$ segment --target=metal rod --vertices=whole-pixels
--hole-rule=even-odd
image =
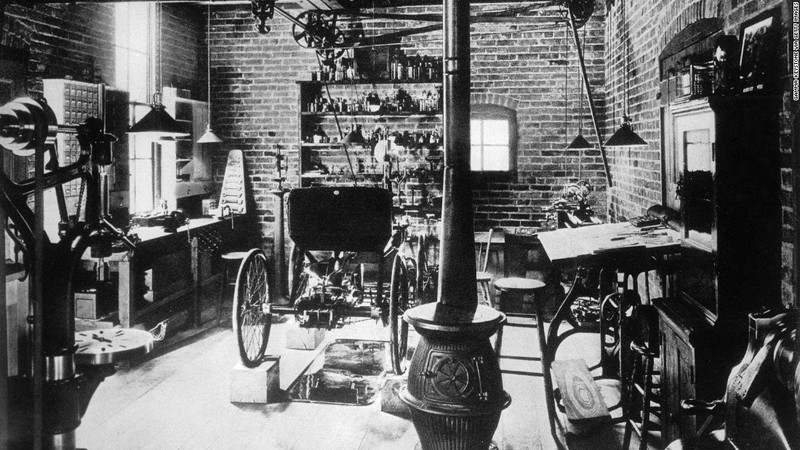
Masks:
[[[5,436],[10,436],[9,421],[9,411],[10,407],[8,385],[8,344],[6,296],[4,288],[0,292],[0,319],[0,435]],[[5,19],[5,3],[0,0],[0,40],[2,42]],[[7,219],[4,207],[0,207],[0,223],[5,226]],[[0,276],[5,282],[6,278],[6,263],[0,264]],[[5,246],[5,236],[0,241],[0,254],[6,255]],[[4,161],[4,157],[0,154],[0,174],[5,174]]]
[[[41,449],[43,445],[44,426],[43,422],[44,410],[43,406],[44,376],[43,331],[44,316],[43,312],[44,282],[43,275],[45,234],[44,229],[44,190],[43,186],[44,174],[44,151],[37,147],[34,158],[34,177],[35,181],[34,202],[35,217],[34,232],[35,246],[34,244],[33,297],[33,349],[32,354],[33,368],[33,446],[35,450]]]
[[[596,108],[592,96],[591,89],[588,77],[583,52],[580,43],[574,18],[572,12],[568,10],[570,28],[571,28],[582,73],[582,78],[591,115],[594,129],[597,138],[606,178],[607,186],[609,188],[613,187],[612,180],[605,150],[601,136],[597,117]]]
[[[442,242],[439,263],[440,269],[438,299],[440,303],[473,313],[477,307],[476,267],[474,249],[474,238],[470,165],[470,51],[469,30],[470,26],[469,3],[457,0],[444,0],[444,78],[443,82],[444,110],[444,170],[442,220]]]

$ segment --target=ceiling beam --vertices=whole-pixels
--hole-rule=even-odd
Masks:
[[[441,5],[441,1],[426,0],[297,0],[291,0],[277,3],[286,7],[294,7],[298,6],[303,10],[329,10],[386,8],[410,6]],[[42,0],[0,0],[1,4],[20,4],[25,6],[40,4],[77,4],[84,3],[89,4],[108,3],[147,2],[157,2],[152,0],[82,0],[64,1]],[[212,5],[251,5],[250,0],[160,0],[156,3]],[[474,0],[469,3],[473,5],[482,4],[510,3],[507,0]],[[529,0],[521,3],[552,3],[554,0]]]

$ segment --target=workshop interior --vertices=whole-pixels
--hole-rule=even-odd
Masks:
[[[799,191],[800,0],[440,0],[77,0],[0,0],[0,221],[4,228],[0,328],[0,449],[192,448],[500,450],[523,449],[800,449]]]

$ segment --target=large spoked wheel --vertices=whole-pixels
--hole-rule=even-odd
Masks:
[[[398,375],[404,373],[405,369],[404,364],[408,346],[408,323],[404,321],[402,317],[409,306],[410,286],[413,281],[410,271],[412,263],[398,254],[393,260],[389,298],[390,349],[393,372]]]
[[[232,314],[234,332],[236,333],[241,361],[247,367],[255,367],[259,365],[264,355],[267,346],[271,325],[271,318],[268,281],[267,276],[267,261],[263,252],[259,249],[252,249],[243,259],[238,272],[236,281]]]

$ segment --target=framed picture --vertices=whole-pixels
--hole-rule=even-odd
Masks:
[[[758,16],[744,23],[741,30],[741,49],[739,62],[742,92],[764,91],[772,88],[777,77],[778,63],[777,65],[779,38],[778,28],[780,24],[779,9],[774,9]]]

